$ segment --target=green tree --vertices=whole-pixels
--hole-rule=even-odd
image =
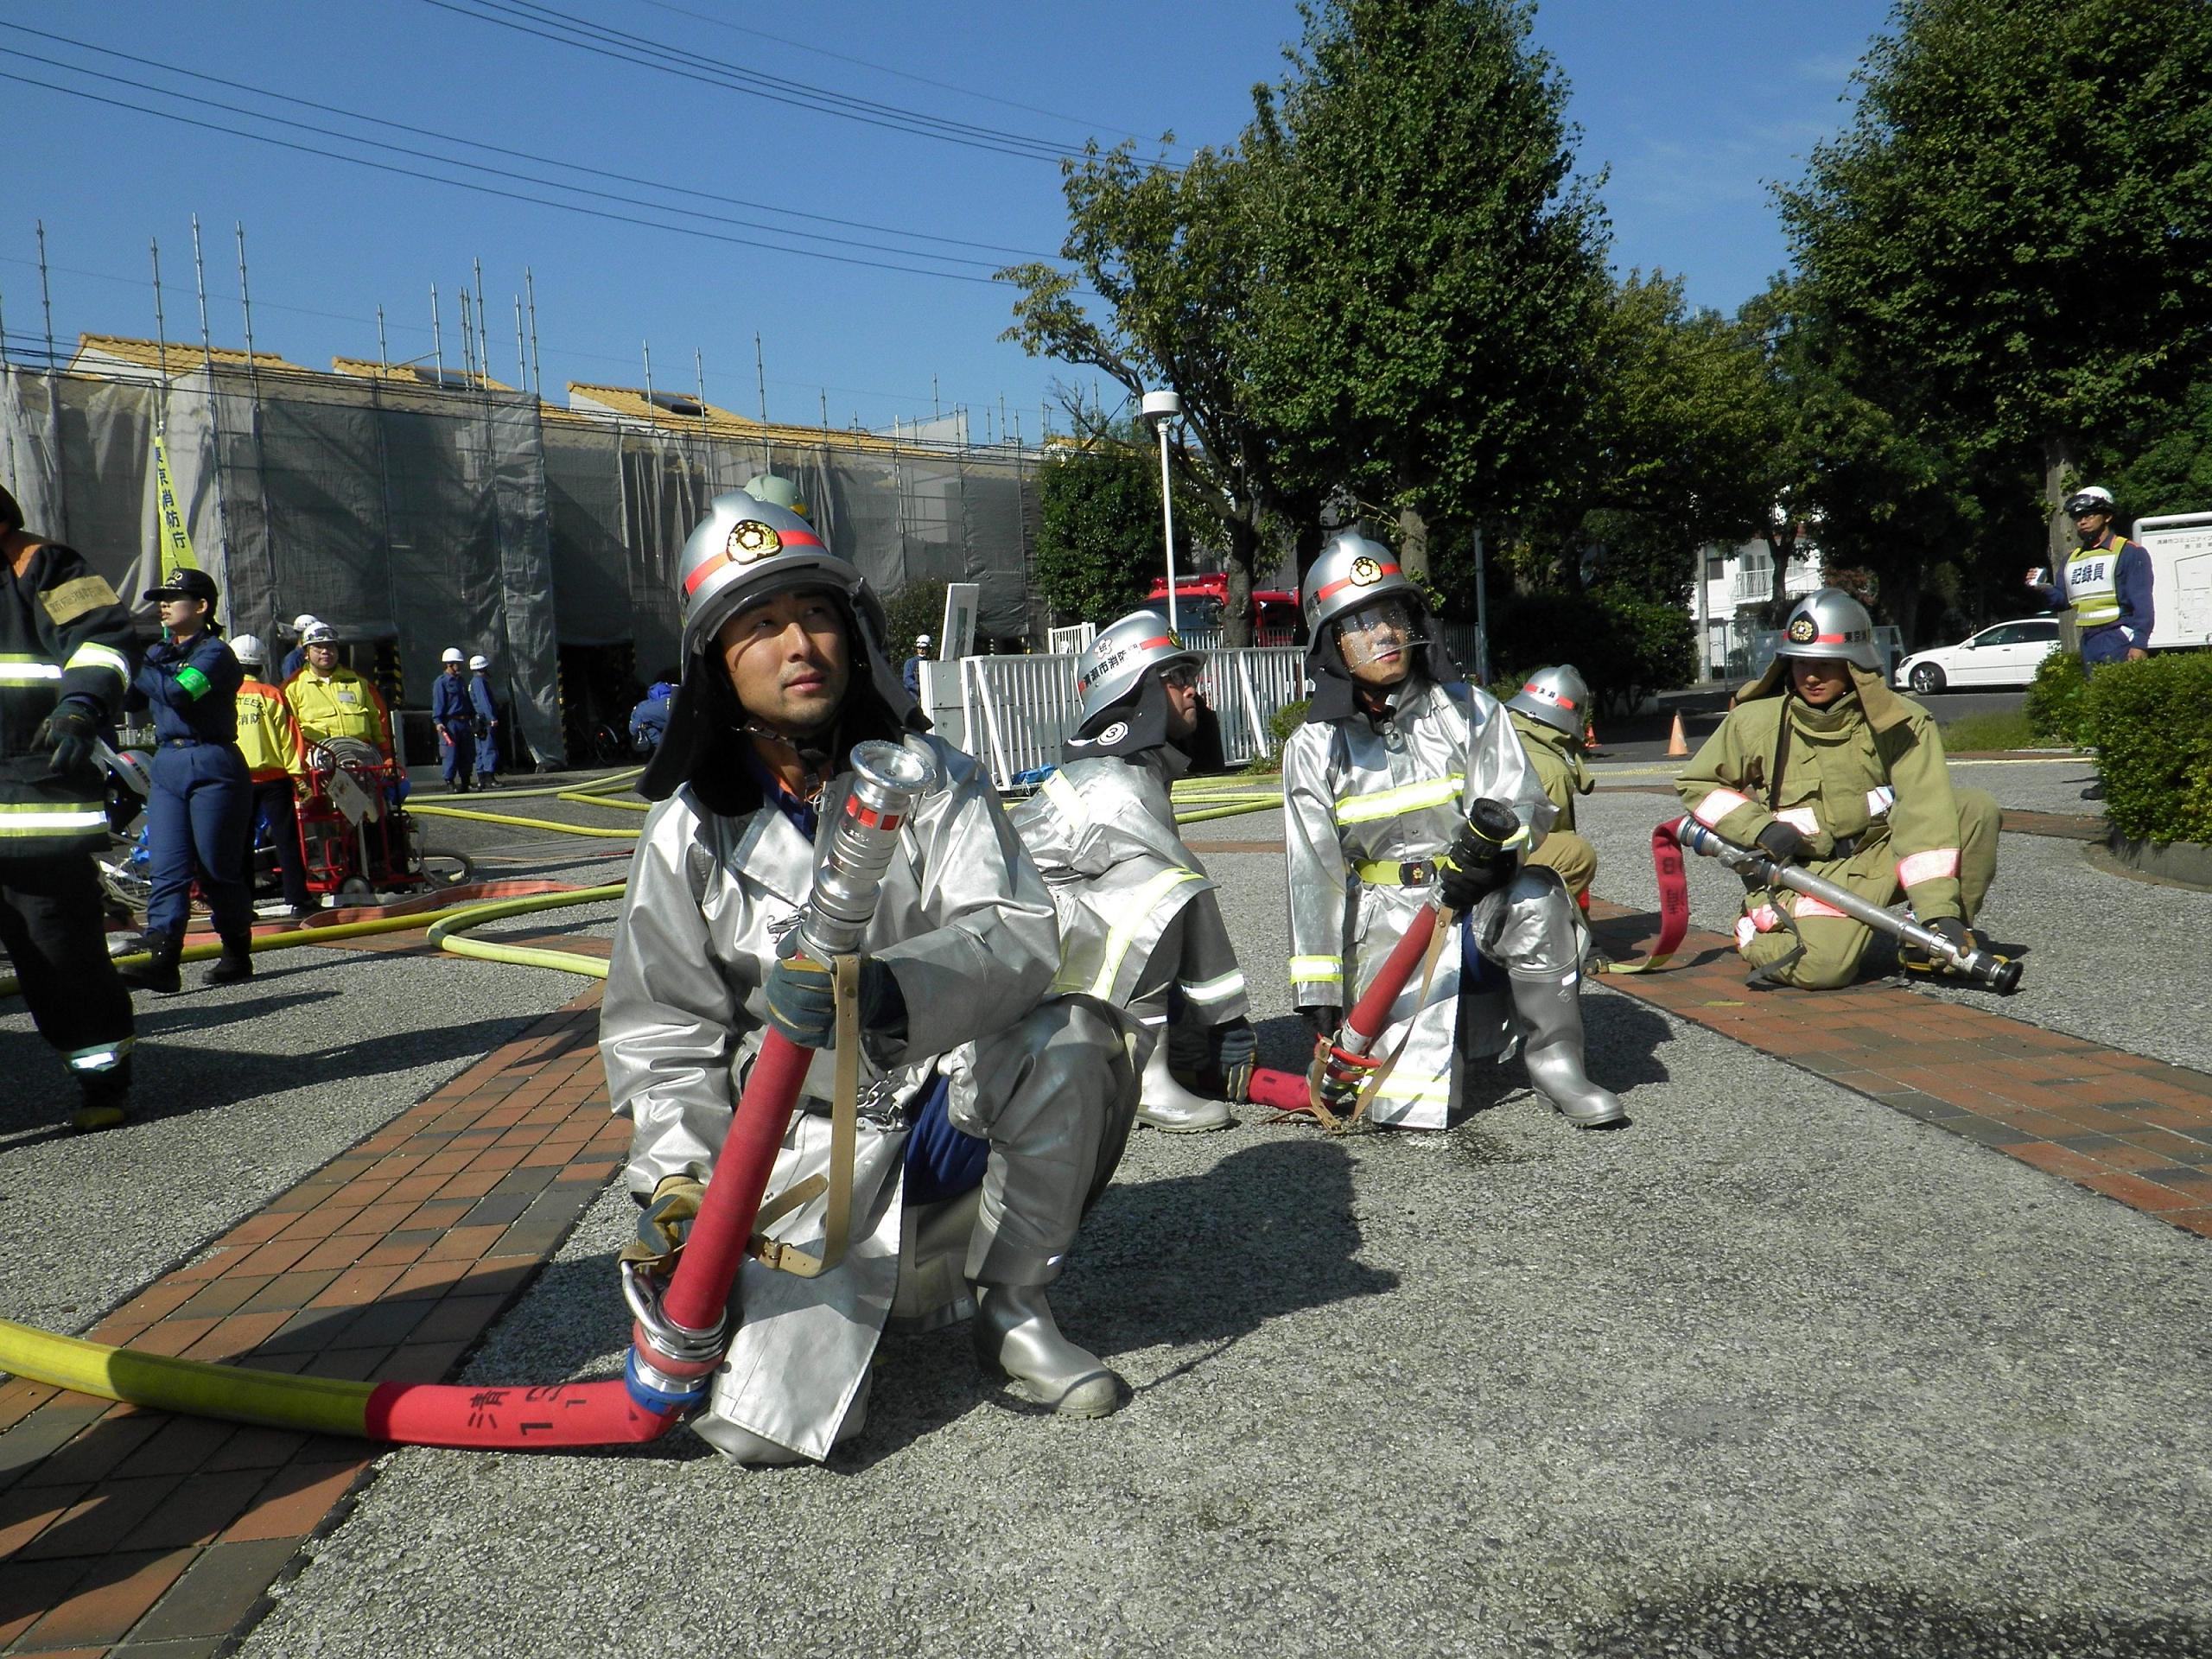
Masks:
[[[1251,643],[1251,586],[1271,517],[1297,521],[1308,511],[1287,495],[1275,458],[1281,426],[1249,373],[1252,297],[1262,283],[1251,211],[1252,168],[1236,150],[1200,149],[1180,172],[1137,162],[1128,145],[1102,152],[1095,146],[1063,171],[1071,229],[1061,250],[1071,270],[1034,262],[998,273],[1020,291],[1007,337],[1031,353],[1100,370],[1136,399],[1144,391],[1170,387],[1181,397],[1185,424],[1171,446],[1173,467],[1205,503],[1226,554],[1228,590],[1224,639],[1232,645]],[[1097,315],[1084,304],[1078,282],[1098,298]]]
[[[1103,626],[1135,607],[1159,572],[1161,524],[1157,461],[1135,430],[1096,438],[1079,449],[1053,455],[1041,466],[1039,476],[1040,519],[1035,550],[1034,576],[1058,626],[1089,621]],[[1179,564],[1188,547],[1181,523],[1178,523]]]
[[[1861,65],[1856,119],[1843,137],[1815,149],[1804,181],[1779,198],[1802,271],[1853,352],[1858,392],[1942,429],[1971,466],[1993,451],[2016,451],[1997,471],[2037,470],[2056,553],[2070,540],[2055,512],[2088,452],[2178,397],[2212,327],[2212,8],[2200,0],[1899,0],[1894,33],[1878,41]]]
[[[1332,454],[1363,502],[1396,523],[1401,560],[1411,574],[1427,574],[1433,524],[1471,525],[1480,512],[1537,500],[1575,426],[1585,384],[1581,346],[1604,295],[1606,227],[1592,181],[1574,181],[1565,79],[1529,39],[1532,8],[1518,0],[1330,0],[1302,8],[1306,27],[1289,75],[1277,88],[1255,88],[1256,118],[1246,142],[1255,165],[1252,199],[1265,229],[1264,283],[1254,289],[1250,367],[1276,419],[1309,454]]]

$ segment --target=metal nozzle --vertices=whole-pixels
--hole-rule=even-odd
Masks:
[[[896,742],[874,740],[856,746],[850,757],[855,776],[836,824],[817,860],[811,893],[798,927],[799,941],[808,955],[821,962],[857,951],[878,902],[882,875],[895,849],[899,831],[921,795],[936,780],[937,768],[929,756]]]

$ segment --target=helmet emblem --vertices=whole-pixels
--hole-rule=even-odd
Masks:
[[[1098,746],[1111,746],[1119,742],[1128,736],[1129,728],[1126,721],[1116,721],[1100,732],[1093,741]]]
[[[1371,556],[1361,556],[1353,562],[1349,574],[1350,581],[1356,586],[1371,585],[1382,579],[1383,573],[1382,565]]]
[[[1794,643],[1802,644],[1812,642],[1817,637],[1817,625],[1809,614],[1800,614],[1790,620],[1787,629],[1787,637]]]
[[[776,554],[783,544],[774,528],[758,521],[749,519],[740,522],[730,532],[726,546],[727,556],[733,563],[749,563]]]

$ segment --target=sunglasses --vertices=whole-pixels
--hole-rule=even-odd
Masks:
[[[1201,671],[1193,664],[1179,664],[1162,671],[1161,677],[1163,684],[1172,689],[1180,690],[1188,689],[1197,685],[1201,677]]]

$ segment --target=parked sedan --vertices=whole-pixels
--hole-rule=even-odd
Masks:
[[[1896,670],[1892,683],[1924,695],[1964,687],[2025,686],[2031,683],[2043,659],[2060,647],[2060,623],[2056,618],[2016,620],[1986,628],[1956,645],[1929,649],[1904,658]]]

